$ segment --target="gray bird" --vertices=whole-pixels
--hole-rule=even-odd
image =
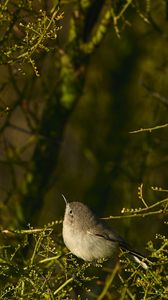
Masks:
[[[91,210],[87,206],[80,202],[68,202],[63,194],[66,205],[65,213],[63,223],[63,238],[64,242],[67,247],[73,254],[82,259],[86,261],[90,261],[111,257],[114,255],[118,248],[128,252],[134,259],[138,263],[145,269],[149,268],[146,263],[147,259],[139,253],[135,251],[119,236],[114,232],[112,228],[108,227],[104,222],[96,217]]]

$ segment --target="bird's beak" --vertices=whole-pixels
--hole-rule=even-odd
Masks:
[[[62,196],[64,200],[66,205],[68,204],[68,202],[64,195],[62,193]]]

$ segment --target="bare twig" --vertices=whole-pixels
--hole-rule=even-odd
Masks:
[[[168,127],[168,123],[161,125],[159,125],[154,127],[148,128],[141,128],[137,130],[128,132],[132,134],[133,133],[147,132],[150,132],[151,134],[152,131],[164,128]]]

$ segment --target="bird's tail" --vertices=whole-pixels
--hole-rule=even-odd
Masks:
[[[145,269],[148,269],[148,265],[149,263],[148,259],[137,252],[133,250],[126,249],[129,253],[133,257],[135,261]]]
[[[120,243],[120,247],[123,251],[127,251],[133,258],[133,259],[145,269],[148,269],[150,261],[144,256],[139,253],[140,252],[135,251],[130,247],[129,246],[125,241],[121,240]]]

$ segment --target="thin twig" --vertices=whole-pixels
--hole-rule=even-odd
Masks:
[[[159,125],[154,127],[148,128],[141,128],[137,130],[133,131],[128,132],[132,134],[135,133],[146,132],[150,132],[151,134],[152,131],[168,127],[168,123],[165,124],[161,125]]]
[[[104,299],[105,295],[107,295],[107,292],[117,273],[119,269],[119,264],[117,263],[111,274],[107,279],[103,289],[100,295],[98,296],[97,300],[100,300]]]
[[[143,214],[137,213],[132,214],[128,215],[112,216],[106,217],[100,218],[104,220],[117,219],[126,218],[141,217],[145,217],[150,215],[154,215],[163,213],[163,209],[161,209],[156,211],[144,213]]]
[[[70,278],[61,285],[54,293],[54,295],[58,294],[63,288],[74,280],[74,278],[72,277]]]

